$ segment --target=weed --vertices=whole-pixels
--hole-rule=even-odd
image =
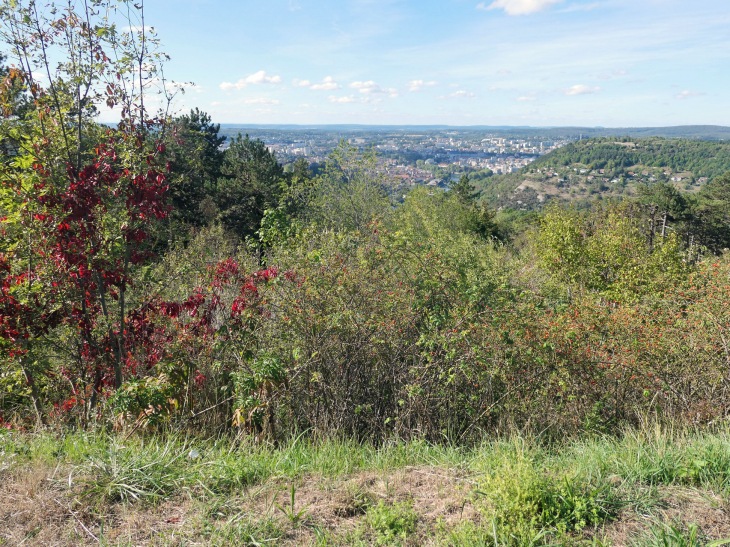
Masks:
[[[418,516],[413,507],[412,502],[408,501],[389,505],[380,500],[378,504],[369,508],[366,514],[366,523],[371,528],[375,535],[376,544],[381,545],[391,545],[398,544],[409,536],[415,532]]]
[[[286,507],[275,502],[276,507],[281,511],[290,523],[294,526],[298,526],[304,517],[306,517],[306,511],[307,505],[295,513],[295,486],[292,484],[290,492],[290,505]]]
[[[172,439],[163,445],[153,445],[144,450],[135,450],[112,443],[100,456],[93,457],[83,469],[86,478],[82,481],[87,486],[81,494],[81,498],[91,498],[103,502],[134,501],[153,501],[172,494],[181,486],[185,479],[186,466],[181,463],[187,452],[187,446]]]
[[[566,478],[562,484],[555,486],[548,483],[542,493],[542,498],[540,504],[542,513],[540,519],[542,525],[554,527],[563,531],[579,531],[588,526],[593,526],[602,522],[611,516],[611,511],[616,503],[607,496],[608,484],[598,488],[578,488]]]
[[[631,543],[632,547],[718,547],[724,545],[730,544],[730,539],[726,539],[711,541],[702,534],[697,525],[691,524],[685,528],[679,523],[668,523],[650,526],[649,530],[636,539]]]
[[[459,523],[460,524],[448,530],[443,523],[439,523],[440,540],[439,544],[445,547],[483,547],[488,545],[492,545],[492,538],[491,531],[475,523],[467,521]]]
[[[239,513],[226,521],[221,525],[217,527],[210,523],[205,524],[205,534],[209,539],[207,544],[215,546],[228,546],[232,545],[250,547],[256,547],[264,545],[273,545],[284,533],[276,521],[267,515],[263,516],[246,513]]]
[[[361,486],[349,490],[343,500],[342,498],[340,505],[333,512],[338,516],[347,518],[362,514],[364,514],[373,502],[373,496]]]
[[[483,510],[492,523],[494,545],[537,545],[548,534],[564,534],[579,531],[588,526],[596,525],[610,516],[611,502],[606,495],[607,486],[596,488],[578,487],[565,478],[563,482],[556,482],[539,469],[532,457],[520,448],[515,452],[503,454],[495,469],[482,480],[477,495],[483,503]]]

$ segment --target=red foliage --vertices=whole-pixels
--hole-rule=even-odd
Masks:
[[[95,160],[79,170],[69,166],[64,181],[54,181],[39,162],[33,167],[42,178],[22,197],[24,209],[30,213],[23,225],[32,244],[27,256],[28,266],[19,267],[0,254],[0,337],[8,342],[3,349],[12,356],[24,354],[33,340],[63,323],[71,327],[77,335],[77,362],[75,367],[66,367],[61,371],[74,386],[82,372],[95,375],[95,391],[114,382],[113,363],[122,361],[139,346],[149,351],[148,367],[155,363],[156,348],[154,343],[161,335],[150,321],[150,309],[125,310],[113,314],[108,307],[112,302],[119,302],[132,282],[130,267],[141,264],[152,255],[148,242],[152,220],[164,219],[170,210],[165,201],[168,185],[164,174],[155,168],[156,153],[148,154],[146,172],[134,175],[120,164],[112,139],[97,147]],[[70,398],[63,406],[67,411]],[[120,246],[118,236],[125,244]]]

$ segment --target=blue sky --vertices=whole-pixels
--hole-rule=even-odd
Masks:
[[[350,0],[147,0],[146,21],[155,28],[170,58],[165,75],[179,81],[192,81],[197,85],[177,101],[178,110],[198,106],[220,123],[383,124],[657,126],[688,124],[730,124],[730,2],[726,0]]]

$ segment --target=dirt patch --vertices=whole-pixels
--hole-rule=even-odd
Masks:
[[[638,537],[652,525],[660,523],[679,525],[686,527],[692,524],[697,526],[702,535],[712,539],[721,539],[730,538],[730,505],[727,500],[708,492],[676,487],[659,488],[661,502],[638,515],[634,510],[625,510],[619,515],[617,520],[607,525],[604,529],[606,536],[614,547],[628,546],[632,539]]]

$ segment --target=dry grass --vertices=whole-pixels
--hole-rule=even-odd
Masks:
[[[99,545],[101,540],[108,545],[134,545],[143,546],[180,544],[181,539],[187,545],[208,545],[203,522],[209,522],[215,529],[235,514],[269,516],[277,520],[285,532],[278,545],[304,545],[316,542],[317,531],[325,530],[335,537],[357,528],[367,508],[381,499],[389,503],[410,500],[418,514],[424,543],[438,521],[452,527],[463,520],[477,521],[480,515],[471,503],[473,487],[468,480],[448,470],[429,467],[406,467],[391,473],[360,472],[343,477],[306,476],[295,481],[295,513],[304,509],[301,525],[293,526],[274,502],[288,510],[291,482],[282,478],[274,478],[241,494],[213,504],[180,496],[151,507],[138,504],[118,504],[105,507],[103,512],[79,502],[73,494],[78,492],[74,485],[68,486],[69,469],[27,468],[4,473],[0,493],[0,538],[8,545],[67,547],[85,545]]]
[[[712,538],[730,538],[730,503],[725,499],[711,492],[678,487],[664,487],[659,489],[659,503],[643,512],[638,513],[632,509],[626,509],[619,514],[616,520],[605,526],[604,531],[612,546],[621,547],[629,545],[632,538],[639,536],[655,523],[678,524],[685,528],[691,524],[697,525],[702,535]]]
[[[7,472],[0,476],[0,544],[53,547],[70,547],[100,544],[103,537],[106,544],[157,545],[155,538],[167,536],[171,539],[185,533],[197,518],[193,502],[184,498],[166,501],[153,508],[128,505],[110,505],[101,513],[90,506],[79,503],[73,495],[77,490],[72,480],[70,489],[68,483],[69,469],[35,467]]]
[[[292,482],[283,478],[275,478],[216,504],[181,496],[151,507],[138,504],[118,504],[109,506],[101,513],[90,506],[84,506],[74,498],[74,483],[68,487],[68,469],[33,467],[3,473],[0,483],[0,537],[4,545],[58,547],[105,545],[163,546],[170,545],[209,545],[205,522],[217,530],[233,515],[247,514],[273,518],[284,532],[275,545],[316,545],[323,530],[331,537],[343,537],[361,527],[366,508],[381,499],[388,503],[411,501],[419,519],[418,533],[409,539],[408,545],[436,545],[434,530],[438,527],[449,529],[463,522],[479,523],[482,515],[473,504],[473,485],[467,477],[444,468],[408,466],[390,473],[360,472],[337,478],[309,475]],[[661,522],[697,525],[702,533],[709,537],[730,537],[730,504],[728,500],[709,492],[679,487],[666,487],[659,490],[661,502],[642,513],[627,508],[597,533],[615,547],[627,546],[653,523]],[[288,511],[291,484],[295,487],[295,512],[304,511],[302,520],[297,526],[290,523],[275,502]]]
[[[313,543],[316,539],[316,530],[325,530],[332,536],[341,536],[355,529],[361,522],[367,507],[381,500],[389,504],[407,501],[411,501],[419,517],[419,534],[410,540],[427,545],[432,539],[432,532],[438,523],[448,527],[456,526],[460,521],[478,522],[481,516],[471,502],[473,494],[473,487],[468,480],[449,470],[427,467],[406,467],[389,474],[364,472],[337,479],[322,477],[306,477],[295,484],[295,513],[304,508],[307,515],[303,525],[285,538],[282,545],[297,545]],[[273,481],[252,500],[248,509],[258,513],[268,510],[274,495],[281,504],[286,508],[291,483],[284,481]]]

